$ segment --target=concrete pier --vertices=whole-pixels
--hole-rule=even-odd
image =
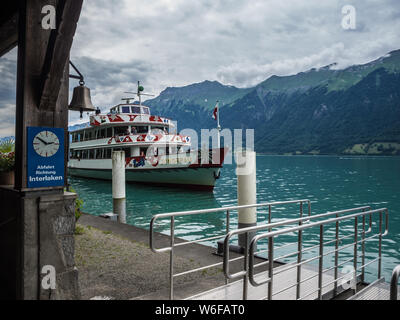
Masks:
[[[252,205],[257,203],[256,171],[256,153],[252,151],[244,150],[235,153],[235,157],[237,166],[236,172],[237,178],[237,188],[238,206]],[[257,213],[256,208],[249,208],[245,209],[240,209],[238,213],[238,228],[245,228],[257,225]],[[246,235],[241,235],[239,238],[239,247],[246,247]],[[252,235],[249,235],[250,240]]]
[[[112,154],[112,183],[113,205],[113,213],[118,215],[118,222],[122,223],[126,223],[126,190],[125,167],[125,151],[114,151]]]

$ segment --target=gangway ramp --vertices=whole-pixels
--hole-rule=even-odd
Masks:
[[[297,272],[295,268],[285,271],[289,265],[285,265],[273,268],[275,273],[273,287],[273,300],[296,300]],[[231,283],[188,298],[187,300],[243,300],[243,280],[239,280]],[[302,269],[302,280],[305,280],[302,285],[302,290],[301,297],[304,297],[304,300],[313,300],[318,299],[318,294],[315,290],[318,286],[318,271],[315,267],[305,265]],[[248,295],[248,300],[262,300],[268,295],[268,283],[254,288],[249,282]],[[323,289],[323,296],[330,297],[334,290],[334,277],[333,273],[325,273],[323,276],[323,285],[328,284]],[[267,271],[256,274],[255,278],[259,283],[269,277]],[[290,289],[284,290],[286,288]]]
[[[382,278],[372,283],[362,290],[360,291],[356,294],[348,299],[349,300],[390,300],[390,287],[388,283],[386,283],[384,278]],[[398,299],[399,300],[400,298],[400,292],[399,290]]]
[[[388,234],[389,216],[387,207],[373,210],[368,206],[312,215],[309,200],[293,200],[289,201],[269,203],[162,214],[155,215],[150,224],[150,249],[156,253],[169,253],[170,257],[169,279],[170,299],[174,300],[174,280],[179,277],[217,267],[223,267],[226,285],[189,297],[193,300],[236,300],[240,299],[299,300],[328,299],[336,297],[344,290],[348,281],[354,285],[365,280],[365,270],[374,263],[377,271],[377,279],[381,279],[382,269],[382,240]],[[219,214],[226,212],[226,227],[225,234],[179,243],[175,242],[175,224],[179,218],[190,215]],[[223,261],[178,273],[174,269],[174,252],[177,248],[197,243],[213,241],[223,239]],[[267,223],[245,228],[230,230],[230,214],[244,208],[268,208]],[[154,233],[156,220],[170,219],[170,245],[159,249],[155,244]],[[289,204],[300,205],[299,218],[289,219],[273,222],[271,218],[272,207],[285,206]],[[241,256],[231,257],[231,244],[241,236],[245,236],[245,247]],[[366,244],[372,242],[379,248],[376,257],[366,257]],[[232,263],[243,263],[239,272],[233,273]],[[303,205],[308,205],[308,215],[303,215]],[[267,257],[261,262],[255,259],[265,253]],[[286,263],[282,266],[275,264]]]

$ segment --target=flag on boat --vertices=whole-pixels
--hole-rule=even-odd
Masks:
[[[218,117],[219,109],[219,102],[218,102],[213,112],[213,119],[217,121]]]

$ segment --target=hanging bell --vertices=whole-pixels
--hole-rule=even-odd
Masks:
[[[91,101],[90,89],[85,86],[82,82],[80,82],[80,86],[74,88],[72,100],[69,106],[68,105],[69,110],[75,111],[79,111],[81,113],[81,117],[82,119],[83,112],[87,111],[88,112],[95,112],[96,110]]]

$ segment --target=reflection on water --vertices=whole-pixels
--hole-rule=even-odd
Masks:
[[[264,202],[300,199],[311,199],[313,214],[367,205],[377,208],[388,207],[390,215],[390,233],[383,243],[383,264],[385,276],[387,280],[396,264],[400,264],[400,200],[399,196],[400,184],[400,157],[360,157],[306,156],[297,157],[273,156],[257,156],[257,172],[258,202]],[[234,165],[225,165],[214,192],[198,192],[189,190],[147,186],[136,184],[127,184],[127,223],[147,229],[153,215],[159,213],[202,209],[236,205],[237,199]],[[84,211],[97,215],[112,211],[111,182],[74,178],[69,180],[84,201]],[[190,216],[177,219],[176,235],[191,240],[221,234],[225,229],[225,213],[202,216]],[[273,209],[274,221],[298,217],[298,206],[286,206]],[[367,257],[376,257],[377,243],[369,243],[367,247]],[[169,221],[159,221],[157,231],[169,232]],[[308,244],[318,244],[317,233],[311,232]],[[265,222],[267,209],[259,209],[259,222]],[[293,241],[297,235],[293,234],[280,238],[282,242]],[[232,213],[231,226],[234,229],[237,224],[236,214]],[[375,264],[366,271],[374,272]],[[344,231],[352,232],[351,226]],[[215,242],[207,244],[215,246]]]

